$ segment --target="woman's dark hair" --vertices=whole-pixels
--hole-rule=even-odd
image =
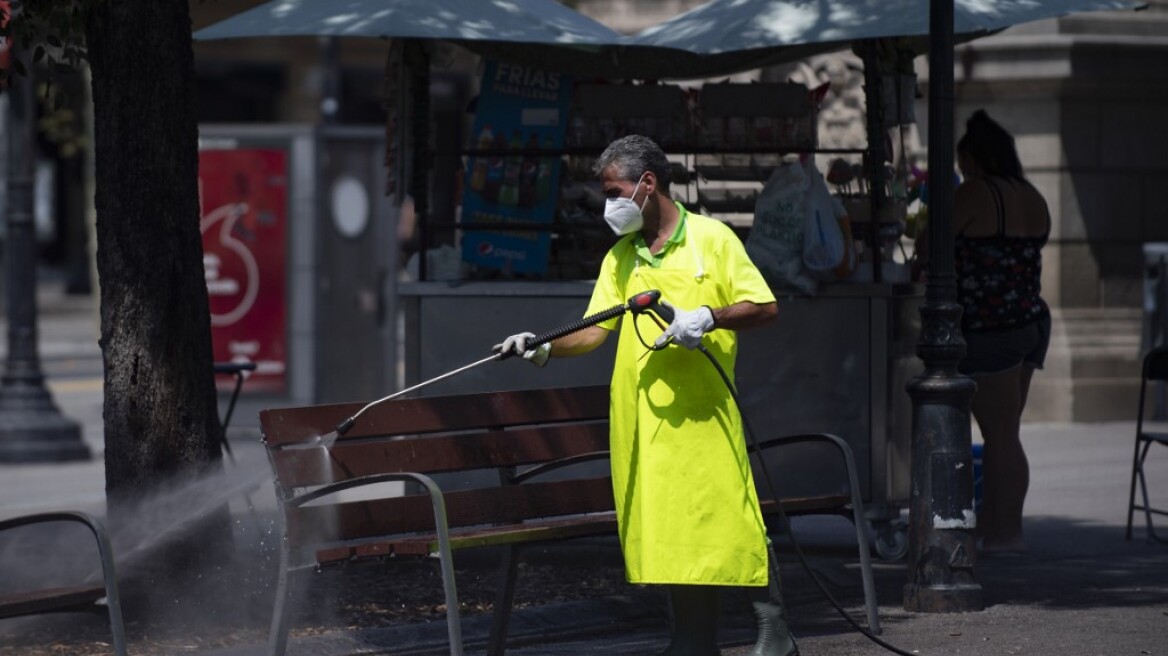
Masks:
[[[639,135],[629,135],[613,141],[594,163],[593,172],[599,176],[610,166],[615,166],[617,174],[622,180],[636,182],[646,171],[652,171],[655,175],[662,191],[668,194],[671,178],[671,167],[666,155],[658,145],[649,138]]]
[[[989,175],[1024,181],[1026,180],[1020,160],[1017,153],[1014,137],[1004,128],[988,116],[984,110],[979,109],[966,121],[966,132],[957,144],[957,152],[971,158]]]

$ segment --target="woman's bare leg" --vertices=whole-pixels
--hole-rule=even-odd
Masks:
[[[1036,368],[1033,364],[1027,363],[1023,363],[1021,367],[1020,391],[1019,418],[1026,405],[1028,398],[1028,393],[1032,378]]]
[[[1033,366],[1021,365],[1004,372],[975,376],[978,388],[973,398],[971,408],[984,440],[983,463],[983,501],[978,517],[978,532],[986,551],[1022,550],[1025,546],[1022,531],[1022,514],[1029,483],[1029,466],[1020,438],[1020,417],[1027,398]]]

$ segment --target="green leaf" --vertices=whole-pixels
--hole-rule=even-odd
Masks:
[[[38,45],[34,53],[33,59],[33,63],[38,63],[44,58],[45,54],[45,50],[43,46]]]
[[[13,59],[11,63],[16,73],[23,76],[27,76],[27,71],[25,67],[23,62],[19,59]]]
[[[58,48],[62,47],[62,43],[60,39],[54,35],[49,35],[47,38],[48,43],[52,46]]]

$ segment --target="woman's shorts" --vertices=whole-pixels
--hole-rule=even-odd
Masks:
[[[1013,368],[1022,363],[1027,363],[1039,369],[1043,367],[1050,340],[1051,328],[1051,318],[1047,316],[1039,321],[1016,328],[998,331],[971,333],[963,335],[967,345],[965,358],[958,365],[959,372],[966,375],[1000,373]]]

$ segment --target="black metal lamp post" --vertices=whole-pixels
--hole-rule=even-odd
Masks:
[[[957,303],[952,232],[953,196],[954,87],[953,76],[953,0],[931,0],[929,54],[929,262],[926,298],[920,309],[922,324],[917,350],[926,370],[907,385],[913,407],[912,462],[908,565],[908,581],[904,587],[903,604],[906,610],[922,612],[958,612],[984,609],[982,591],[973,574],[976,560],[970,420],[970,402],[977,385],[957,372],[957,365],[966,350],[961,331],[962,307]]]
[[[38,358],[36,304],[36,245],[33,212],[34,140],[34,91],[29,75],[12,75],[9,88],[9,126],[7,233],[4,257],[6,269],[8,327],[8,349],[4,372],[0,380],[0,462],[32,462],[85,460],[91,457],[90,451],[81,438],[80,425],[60,413],[45,386]]]

